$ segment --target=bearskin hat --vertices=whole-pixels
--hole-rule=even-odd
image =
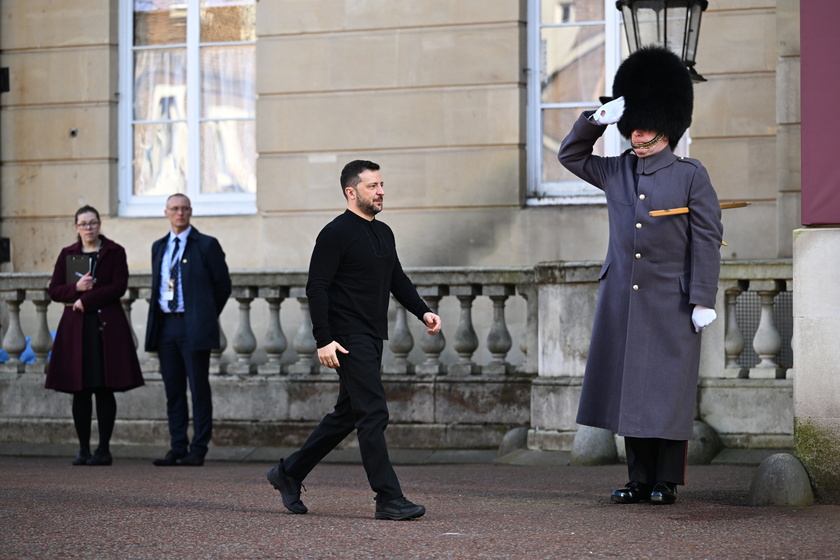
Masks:
[[[625,96],[625,110],[621,119],[617,124],[618,129],[625,138],[629,138],[635,129],[660,132],[668,137],[670,146],[674,149],[692,121],[693,101],[693,84],[688,69],[678,56],[666,48],[657,46],[648,46],[641,48],[629,56],[620,66],[615,75],[613,85],[613,97]]]

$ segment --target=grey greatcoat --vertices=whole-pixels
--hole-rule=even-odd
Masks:
[[[684,440],[691,439],[698,377],[701,335],[694,331],[691,317],[694,304],[714,308],[719,274],[722,231],[719,202],[706,170],[698,160],[678,157],[668,148],[642,159],[629,150],[618,157],[593,156],[592,147],[607,127],[589,121],[590,110],[581,115],[559,150],[558,159],[569,171],[605,192],[609,218],[609,246],[599,278],[600,289],[577,419],[577,423],[607,429],[624,436]],[[650,210],[689,207],[690,213],[651,218]]]

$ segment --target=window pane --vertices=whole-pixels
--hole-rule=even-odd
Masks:
[[[135,54],[134,119],[143,121],[158,120],[181,120],[186,118],[186,49],[138,51]]]
[[[578,178],[564,168],[556,158],[562,141],[568,134],[581,112],[579,109],[549,109],[542,112],[542,141],[541,145],[543,166],[542,175],[542,182],[552,182],[576,180]],[[604,141],[601,137],[595,145],[593,153],[597,155],[604,155]]]
[[[134,195],[162,195],[180,192],[187,192],[187,139],[188,135],[186,123],[134,125]]]
[[[587,21],[604,21],[604,0],[541,0],[541,18],[543,24],[550,24],[573,23]]]
[[[543,57],[541,76],[541,99],[543,103],[576,102],[595,102],[604,90],[605,71],[604,26],[573,26],[557,28],[544,28],[541,33],[541,45]]]
[[[186,42],[187,3],[182,0],[134,0],[134,46],[161,45]]]
[[[206,121],[201,124],[202,148],[201,193],[235,193],[239,192],[256,193],[255,163],[256,159],[255,128],[254,121],[229,121]]]
[[[201,0],[200,20],[201,24],[201,43],[212,42],[253,41],[256,39],[255,32],[255,19],[256,11],[255,0]]]
[[[202,70],[202,117],[211,119],[232,118],[254,118],[256,94],[255,87],[255,45],[244,45],[232,47],[206,47],[201,50]]]

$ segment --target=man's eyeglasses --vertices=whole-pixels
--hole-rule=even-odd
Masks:
[[[179,207],[170,207],[166,209],[170,211],[171,212],[176,213],[180,211],[185,213],[190,211],[192,207],[186,206],[181,206]]]
[[[76,226],[82,229],[92,229],[97,227],[101,224],[100,223],[99,221],[94,221],[90,222],[87,222],[77,223]]]

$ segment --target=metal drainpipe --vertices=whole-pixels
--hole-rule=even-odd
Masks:
[[[5,237],[0,237],[0,265],[10,262],[10,239]],[[9,71],[9,67],[2,67],[0,70],[0,93],[8,92],[10,90]],[[2,179],[3,162],[0,159],[0,179]],[[0,232],[2,229],[2,212],[0,212]],[[0,105],[0,114],[2,114],[2,105]]]

